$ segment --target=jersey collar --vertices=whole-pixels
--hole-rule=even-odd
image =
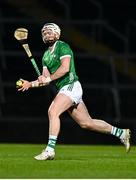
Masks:
[[[53,46],[52,51],[51,49],[50,53],[53,53],[56,46],[56,43],[59,41],[56,41]]]

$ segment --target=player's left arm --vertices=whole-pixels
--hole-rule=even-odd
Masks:
[[[60,55],[60,63],[61,63],[59,67],[55,72],[50,75],[51,82],[52,81],[58,79],[62,77],[67,73],[70,71],[70,64],[72,53],[72,51],[68,44],[64,43],[63,43],[60,48],[59,57]]]
[[[61,78],[63,76],[68,72],[69,72],[70,64],[70,58],[71,58],[69,55],[64,57],[61,59],[61,64],[57,70],[53,73],[52,74],[48,74],[47,76],[44,74],[43,73],[41,77],[40,75],[38,79],[40,83],[49,83],[54,80]]]
[[[61,63],[60,67],[55,71],[57,72],[54,72],[54,73],[50,75],[51,80],[55,80],[60,78],[65,75],[65,74],[69,72],[70,66],[70,57],[69,56],[65,56],[65,57],[61,59]]]

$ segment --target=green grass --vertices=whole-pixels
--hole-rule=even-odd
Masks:
[[[0,144],[0,178],[12,178],[23,179],[28,178],[26,179],[36,178],[40,179],[45,178],[43,179],[52,178],[79,178],[90,178],[88,179],[102,178],[106,179],[107,178],[127,178],[131,179],[132,178],[136,178],[136,147],[133,146],[130,153],[126,154],[123,146],[98,146],[88,145],[90,146],[82,145],[57,145],[56,150],[56,156],[55,160],[51,161],[37,161],[33,159],[33,156],[40,152],[45,147],[42,145],[16,144]]]

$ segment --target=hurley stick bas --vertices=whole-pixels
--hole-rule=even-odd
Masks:
[[[28,30],[25,28],[17,28],[14,33],[14,37],[20,42],[28,56],[36,72],[39,77],[41,74],[37,65],[34,58],[33,59],[32,54],[30,50],[29,46],[27,42],[28,34]]]

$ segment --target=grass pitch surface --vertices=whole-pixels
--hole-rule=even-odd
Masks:
[[[23,179],[27,178],[28,179],[35,178],[40,179],[57,178],[61,178],[65,179],[66,178],[70,179],[75,178],[81,179],[79,178],[88,179],[102,178],[106,179],[107,178],[127,178],[131,179],[132,178],[136,178],[136,147],[132,147],[132,148],[129,154],[126,154],[123,146],[111,146],[75,145],[56,145],[56,156],[55,160],[47,161],[37,161],[33,159],[33,155],[34,156],[41,152],[44,147],[43,145],[16,144],[0,144],[0,179],[6,178]]]

